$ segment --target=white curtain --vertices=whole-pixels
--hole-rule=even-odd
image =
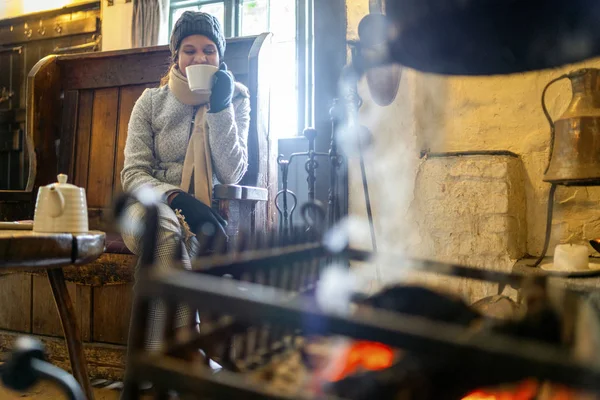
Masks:
[[[161,24],[161,8],[160,4],[162,0],[133,0],[132,38],[132,48],[141,47],[154,46],[159,44],[159,36]]]
[[[169,19],[170,11],[169,0],[159,0],[160,12],[160,27],[159,32],[158,45],[165,45],[169,43],[170,32]]]

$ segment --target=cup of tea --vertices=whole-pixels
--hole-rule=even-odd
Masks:
[[[186,68],[186,73],[190,90],[194,92],[201,93],[210,93],[212,88],[214,74],[219,70],[216,66],[204,64],[198,64],[196,65],[191,65]]]

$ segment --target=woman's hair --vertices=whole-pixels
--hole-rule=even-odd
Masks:
[[[165,75],[161,78],[160,82],[159,87],[162,87],[168,84],[169,80],[169,75],[172,68],[177,65],[178,61],[178,50],[175,55],[171,57],[169,67]]]

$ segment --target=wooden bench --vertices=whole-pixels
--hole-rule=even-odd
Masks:
[[[33,217],[34,203],[38,187],[55,181],[57,173],[67,173],[70,182],[86,189],[89,210],[90,228],[107,232],[107,251],[96,262],[84,267],[69,267],[64,270],[80,321],[84,341],[88,342],[91,375],[115,378],[122,372],[122,350],[127,340],[135,258],[123,245],[111,222],[111,209],[114,199],[121,191],[120,173],[123,166],[123,154],[129,117],[136,100],[146,88],[156,87],[169,68],[170,50],[165,46],[121,51],[45,57],[31,71],[28,78],[26,135],[29,158],[28,180],[26,191],[0,191],[0,218],[4,220],[29,219]],[[249,155],[249,168],[239,185],[222,185],[215,187],[214,195],[218,208],[229,222],[228,231],[233,235],[242,230],[253,232],[268,230],[274,223],[276,211],[272,203],[277,187],[276,140],[271,140],[268,133],[269,105],[269,53],[270,33],[257,36],[228,40],[225,61],[237,79],[248,87],[251,94],[251,122],[248,139]],[[47,336],[50,356],[55,361],[65,356],[59,342],[49,345],[53,337],[62,337],[59,320],[51,306],[51,294],[45,277],[16,274],[0,277],[0,303],[11,305],[0,308],[0,353],[13,336],[1,330],[21,332]]]

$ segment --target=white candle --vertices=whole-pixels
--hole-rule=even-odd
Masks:
[[[556,269],[567,270],[583,270],[589,268],[589,260],[587,247],[582,245],[564,244],[556,246],[554,254],[554,266]]]

